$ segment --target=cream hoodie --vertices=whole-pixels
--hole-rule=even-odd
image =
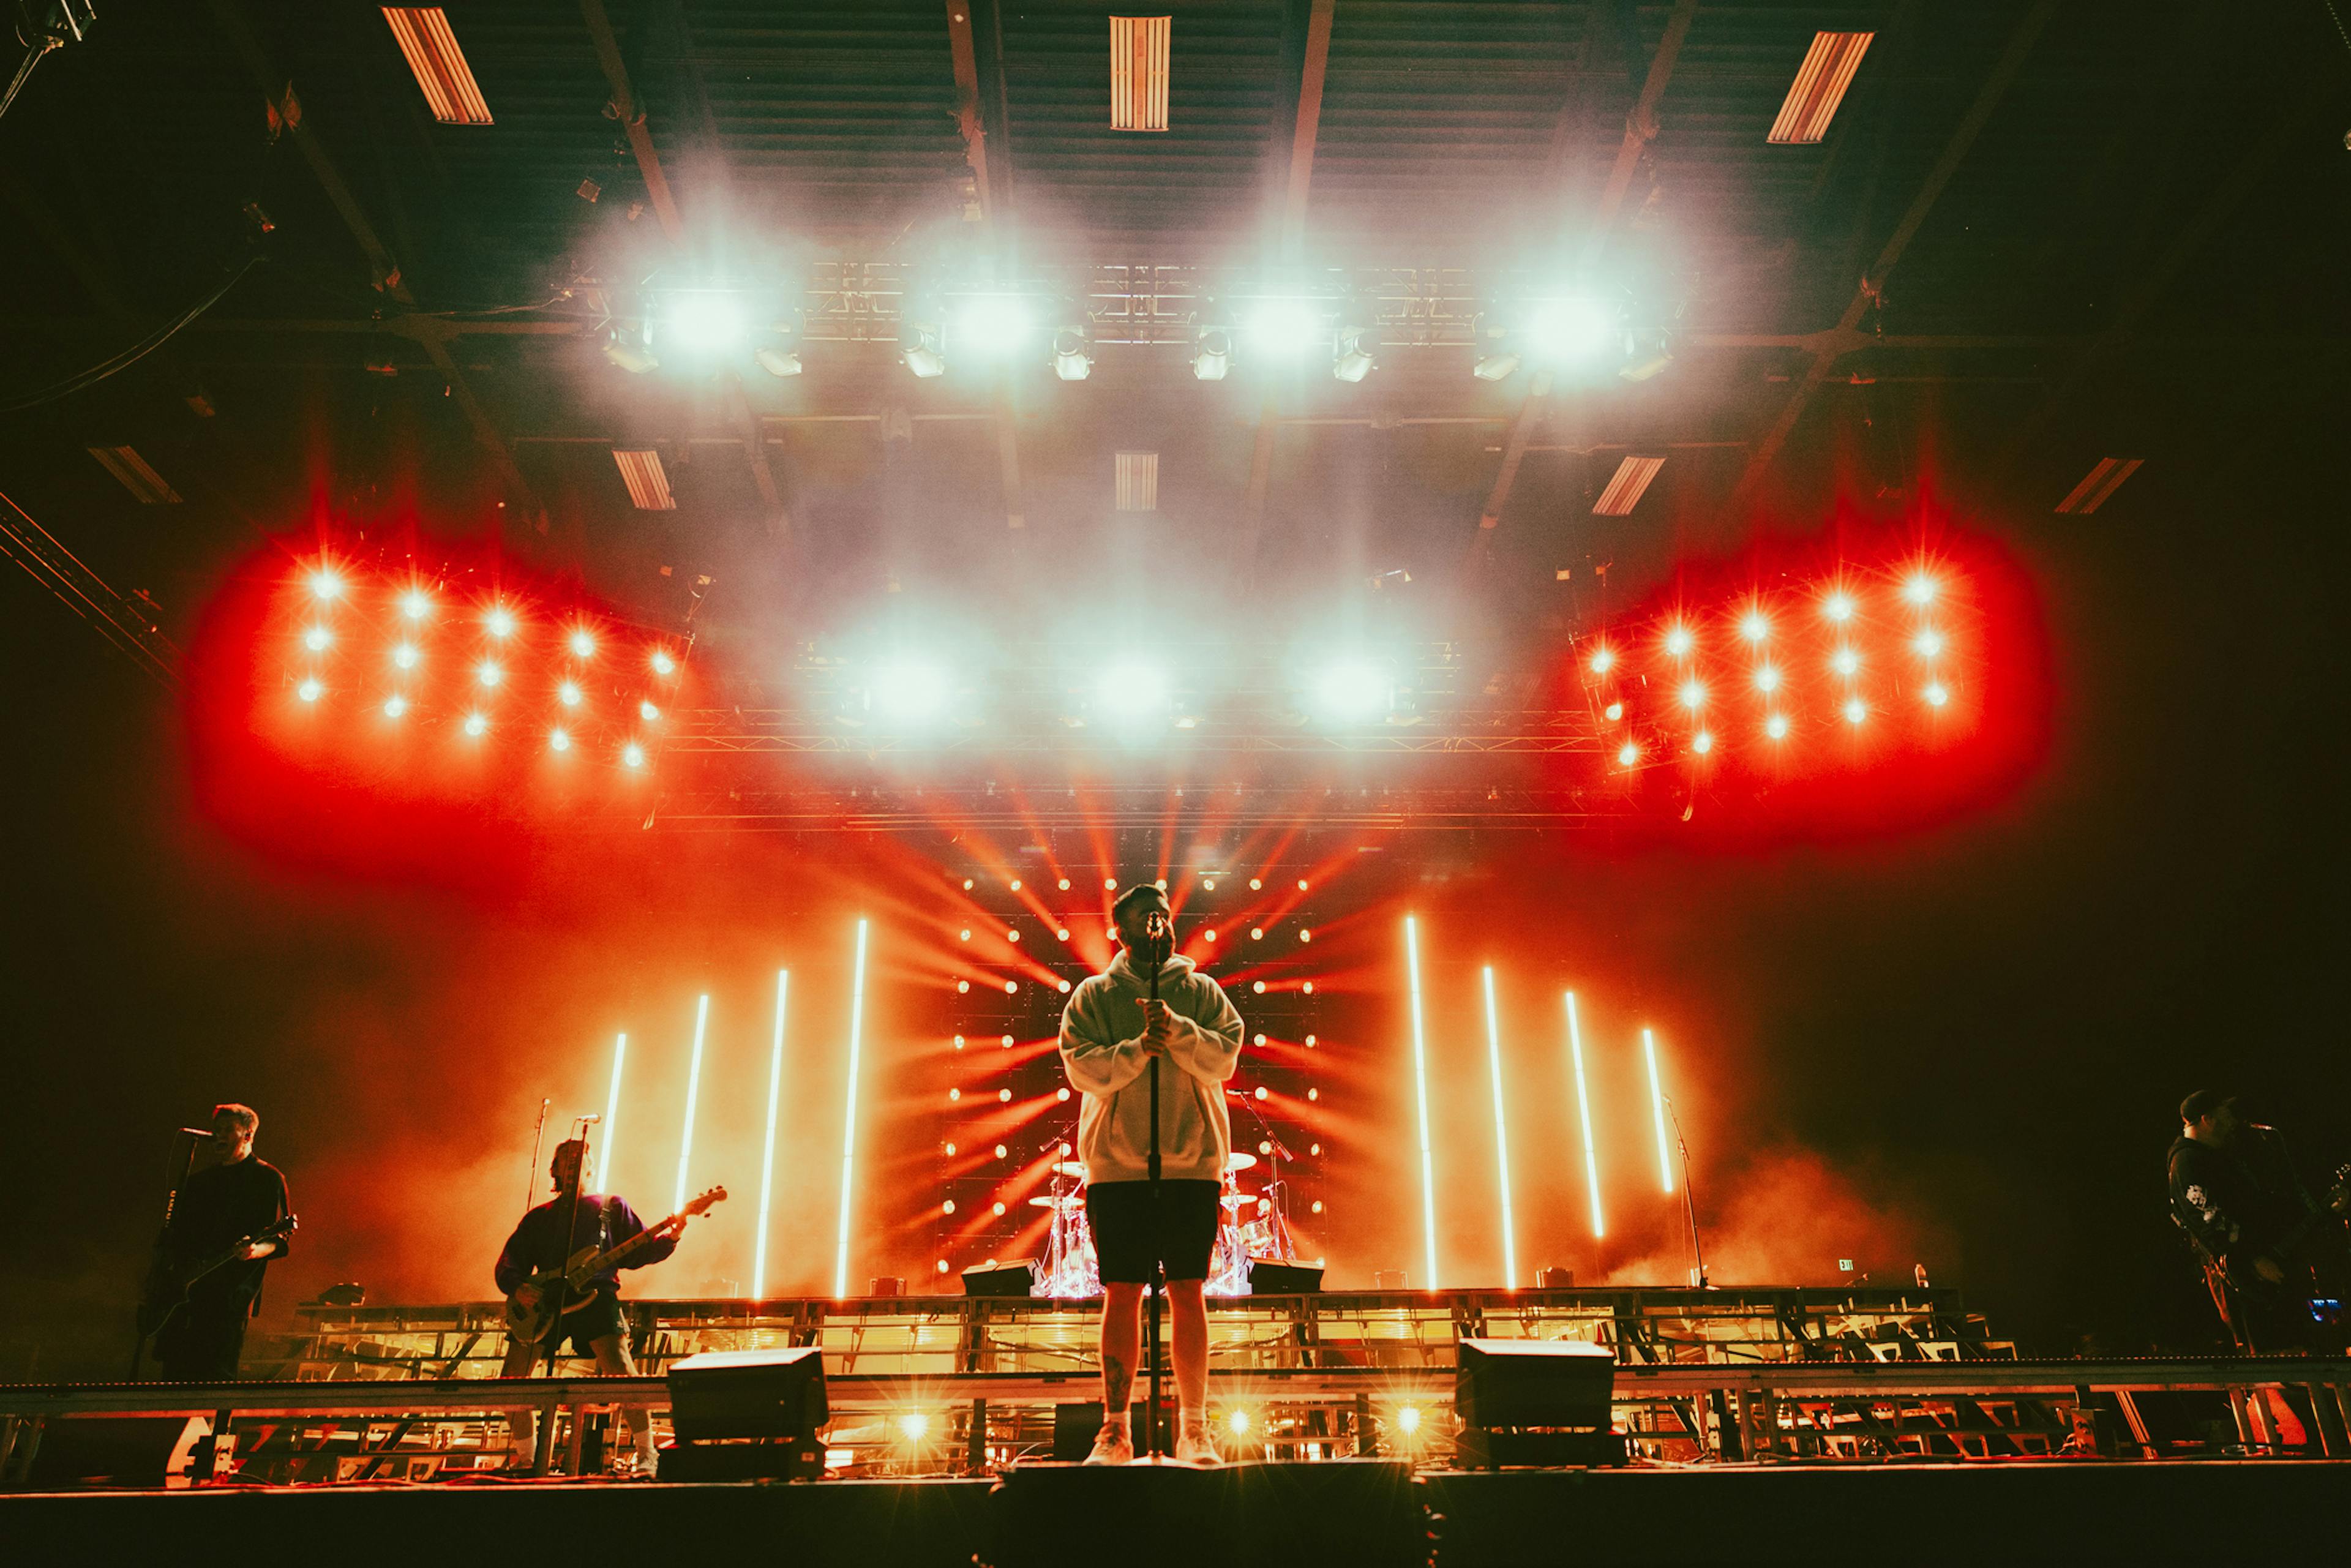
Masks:
[[[1136,973],[1123,947],[1105,973],[1082,980],[1070,998],[1061,1026],[1059,1045],[1068,1079],[1083,1094],[1077,1149],[1092,1182],[1145,1181],[1150,1125],[1147,1054],[1143,1044],[1143,1004],[1148,998],[1147,978]],[[1160,994],[1175,1021],[1169,1063],[1160,1068],[1159,1124],[1163,1179],[1221,1181],[1231,1139],[1223,1084],[1236,1073],[1244,1022],[1214,978],[1198,973],[1191,959],[1171,956],[1161,973]]]

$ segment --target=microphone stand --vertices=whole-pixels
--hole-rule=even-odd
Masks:
[[[574,1249],[577,1221],[587,1173],[587,1125],[601,1117],[587,1116],[578,1119],[577,1134],[580,1149],[569,1191],[569,1202],[556,1263],[559,1273],[550,1292],[551,1315],[549,1338],[534,1348],[530,1372],[536,1375],[539,1353],[546,1354],[548,1375],[553,1375],[566,1333],[563,1319],[569,1307],[568,1266]],[[540,1422],[533,1464],[533,1475],[545,1476],[552,1464],[555,1437],[553,1413],[551,1406]],[[543,1099],[540,1118],[542,1133],[548,1103]],[[575,1425],[580,1416],[575,1410]]]
[[[1690,1272],[1690,1283],[1694,1288],[1706,1289],[1708,1283],[1702,1250],[1698,1223],[1696,1213],[1688,1150],[1670,1097],[1665,1097],[1664,1103],[1674,1125],[1676,1142],[1681,1160],[1686,1215],[1692,1249],[1693,1261]]]
[[[1165,1267],[1155,1260],[1151,1281],[1146,1355],[1149,1370],[1145,1458],[1155,1458],[1160,1452],[1158,1418],[1162,1396],[1161,1324]],[[1147,1061],[1150,1126],[1146,1166],[1155,1229],[1158,1229],[1161,1208],[1160,1058],[1155,1051]],[[1165,915],[1153,915],[1145,926],[1145,956],[1150,965],[1149,998],[1153,1004],[1159,1004],[1160,976],[1173,940]]]
[[[175,1212],[177,1197],[192,1173],[198,1144],[213,1136],[210,1129],[177,1128],[172,1141],[177,1157],[178,1174],[169,1178],[163,1219],[152,1249],[147,1290],[143,1291],[140,1312],[143,1316],[148,1304],[145,1296],[154,1289],[164,1270],[172,1266],[167,1252],[170,1229]],[[131,1381],[140,1380],[143,1357],[151,1335],[143,1332],[136,1333],[130,1370]],[[187,1140],[183,1150],[179,1141],[183,1138]]]

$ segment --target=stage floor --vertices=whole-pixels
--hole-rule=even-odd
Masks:
[[[590,1551],[597,1555],[750,1549],[797,1563],[1020,1567],[1091,1561],[1238,1568],[1424,1563],[1510,1565],[1593,1561],[1788,1563],[1893,1552],[1907,1561],[1982,1563],[2050,1552],[2097,1560],[2234,1561],[2257,1544],[2262,1553],[2339,1551],[2351,1497],[2351,1462],[2325,1460],[2085,1460],[1889,1464],[1877,1467],[1717,1464],[1590,1471],[1420,1472],[1382,1461],[1236,1466],[1212,1471],[1029,1465],[1003,1479],[707,1485],[549,1482],[11,1495],[0,1498],[0,1537],[16,1561],[96,1561],[114,1553],[248,1541],[279,1561],[426,1563]]]

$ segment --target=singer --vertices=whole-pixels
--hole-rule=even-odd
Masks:
[[[278,1169],[253,1153],[260,1117],[250,1106],[230,1102],[214,1106],[209,1148],[214,1162],[189,1176],[177,1195],[165,1232],[159,1241],[159,1274],[169,1280],[178,1270],[205,1270],[185,1288],[184,1305],[171,1314],[156,1335],[155,1350],[164,1379],[178,1382],[224,1381],[238,1377],[246,1323],[258,1309],[266,1263],[288,1251],[285,1239],[256,1240],[252,1237],[289,1214],[286,1178]],[[162,1294],[151,1278],[150,1294]]]
[[[1155,1273],[1164,1267],[1171,1305],[1174,1366],[1180,1416],[1175,1454],[1179,1463],[1217,1463],[1206,1410],[1207,1343],[1203,1291],[1217,1226],[1222,1179],[1231,1144],[1223,1085],[1236,1071],[1244,1023],[1220,987],[1185,957],[1169,954],[1149,973],[1152,928],[1172,929],[1165,892],[1146,883],[1123,893],[1112,909],[1120,949],[1105,972],[1080,983],[1064,1010],[1058,1043],[1068,1081],[1082,1093],[1078,1153],[1087,1170],[1086,1207],[1105,1291],[1100,1335],[1104,1419],[1087,1463],[1127,1463],[1134,1458],[1126,1408],[1137,1370],[1141,1301]],[[1152,1062],[1160,1062],[1155,1145],[1147,1083]],[[1160,1000],[1149,999],[1155,977]]]

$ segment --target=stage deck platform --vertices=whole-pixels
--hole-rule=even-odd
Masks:
[[[2341,1552],[2351,1463],[2330,1460],[2084,1460],[1830,1467],[1725,1464],[1586,1471],[1422,1472],[1380,1461],[1228,1467],[1218,1470],[1022,1466],[1005,1479],[712,1485],[553,1482],[313,1489],[224,1487],[165,1492],[21,1494],[0,1498],[0,1538],[16,1562],[85,1562],[242,1542],[277,1561],[423,1563],[592,1554],[599,1560],[665,1561],[739,1550],[797,1564],[1019,1567],[1092,1561],[1234,1568],[1443,1563],[1444,1568],[1599,1562],[1818,1563],[1864,1553],[1928,1563],[1986,1563],[2055,1553],[2073,1560],[2164,1562]]]

